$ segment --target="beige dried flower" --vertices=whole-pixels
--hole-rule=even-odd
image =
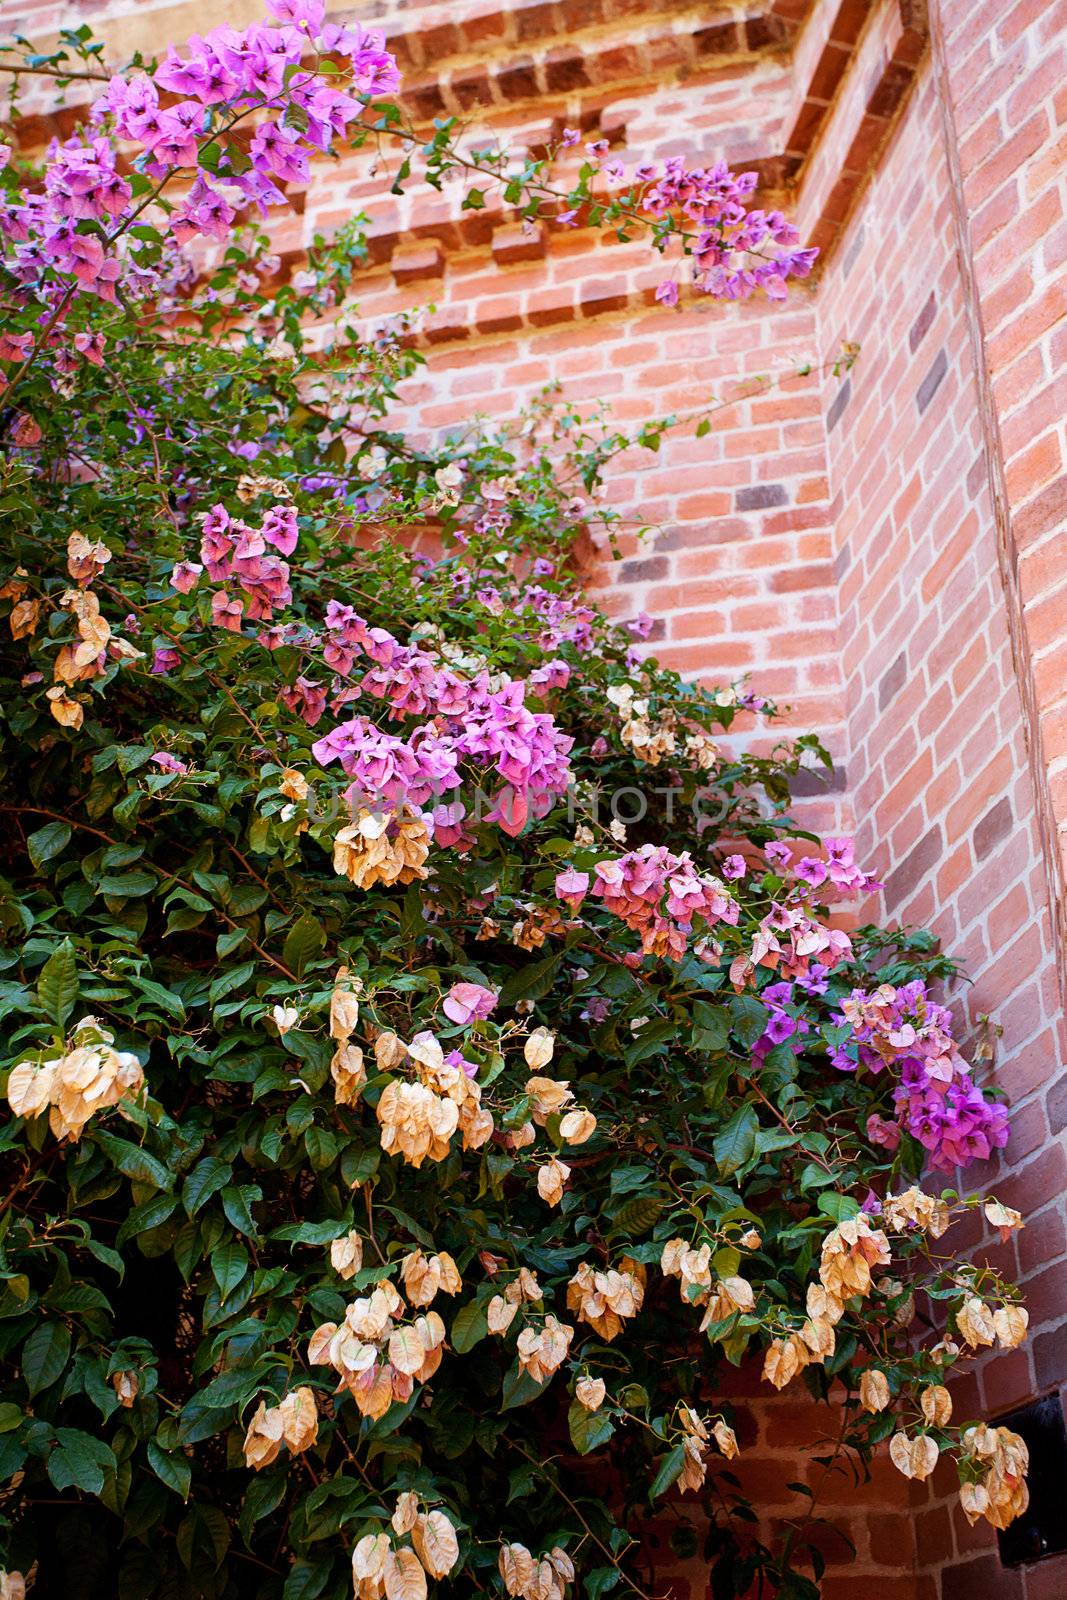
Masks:
[[[133,1407],[140,1387],[140,1381],[136,1372],[128,1370],[115,1371],[111,1376],[111,1383],[120,1405],[124,1408],[129,1409]]]
[[[923,1481],[931,1475],[938,1461],[939,1451],[936,1441],[930,1435],[917,1435],[912,1438],[902,1431],[893,1435],[890,1441],[889,1452],[891,1461],[906,1478]]]
[[[346,1234],[331,1241],[329,1254],[331,1265],[343,1280],[347,1280],[355,1276],[361,1269],[363,1262],[363,1241],[358,1232],[353,1229]]]
[[[860,1380],[860,1399],[863,1409],[872,1414],[880,1412],[888,1406],[890,1401],[890,1388],[886,1375],[878,1369],[871,1368],[864,1371]]]
[[[928,1385],[920,1394],[920,1404],[925,1422],[932,1426],[946,1427],[951,1420],[952,1412],[952,1401],[948,1390],[942,1385]]]
[[[535,1072],[548,1065],[554,1054],[554,1035],[545,1027],[537,1027],[525,1041],[523,1054],[527,1065]]]
[[[606,1386],[603,1380],[589,1376],[583,1376],[577,1380],[575,1388],[575,1396],[580,1405],[590,1412],[595,1412],[602,1406],[606,1397]]]
[[[556,1157],[552,1157],[549,1162],[539,1167],[537,1175],[537,1188],[540,1196],[549,1206],[556,1206],[561,1202],[566,1182],[570,1174],[570,1167],[560,1161]]]

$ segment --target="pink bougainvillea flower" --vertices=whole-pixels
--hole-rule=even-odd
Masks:
[[[187,561],[183,561],[176,564],[171,575],[171,583],[173,587],[183,593],[188,593],[194,588],[203,570],[202,564]]]
[[[889,1121],[877,1113],[872,1113],[867,1120],[866,1129],[868,1139],[873,1143],[892,1151],[899,1147],[902,1131],[899,1123]]]
[[[721,875],[726,879],[732,881],[744,877],[747,869],[744,857],[738,854],[732,854],[725,859],[721,868]]]
[[[589,889],[590,878],[588,874],[570,868],[556,875],[555,884],[556,897],[567,903],[573,911],[577,911]]]
[[[220,589],[212,595],[212,619],[215,625],[228,631],[240,632],[243,612],[243,602],[240,598],[232,597]]]
[[[452,1021],[460,1025],[465,1025],[471,1021],[485,1019],[491,1014],[497,1003],[498,992],[479,984],[468,982],[460,982],[452,986],[443,1001],[443,1010]]]
[[[151,671],[152,675],[163,675],[172,670],[180,664],[180,654],[177,649],[170,647],[158,647],[155,651]]]
[[[155,752],[150,759],[166,773],[187,773],[189,769],[187,764],[168,752]]]
[[[817,857],[805,856],[798,861],[795,867],[796,876],[813,887],[817,886],[825,882],[829,874],[826,863]]]

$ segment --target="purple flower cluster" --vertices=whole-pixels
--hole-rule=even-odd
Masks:
[[[93,137],[79,135],[49,147],[42,191],[11,194],[0,205],[0,235],[11,247],[6,264],[17,282],[49,306],[73,289],[115,302],[119,282],[133,291],[144,286],[135,246],[120,256],[118,242],[136,213],[133,186],[120,169],[113,135],[134,144],[133,168],[161,186],[177,172],[194,178],[169,223],[179,244],[199,234],[224,240],[241,212],[253,205],[263,213],[286,199],[279,184],[306,181],[311,150],[328,151],[370,99],[397,90],[401,77],[380,33],[325,23],[324,0],[267,0],[278,25],[222,26],[189,41],[183,54],[171,47],[154,75],[114,76],[91,110],[92,121],[108,130]],[[302,58],[314,51],[347,59],[349,93],[335,86]],[[250,140],[240,144],[227,138],[231,126],[255,118]]]
[[[287,605],[292,599],[289,564],[267,550],[270,545],[282,555],[291,555],[295,549],[298,535],[296,513],[290,506],[276,506],[267,511],[258,530],[231,516],[220,503],[201,516],[202,532],[199,563],[180,561],[171,572],[171,583],[179,592],[190,593],[203,575],[222,586],[211,593],[212,622],[228,631],[241,632],[243,621],[271,621],[275,608]]]
[[[461,786],[460,762],[468,760],[503,779],[484,818],[516,836],[531,816],[544,816],[570,781],[568,754],[573,741],[559,731],[551,715],[526,708],[523,682],[508,679],[492,688],[487,674],[465,680],[446,668],[433,675],[420,674],[417,711],[433,717],[405,738],[382,732],[361,715],[351,718],[318,740],[312,747],[316,761],[325,766],[336,760],[354,781],[349,796],[353,803],[421,806]],[[455,802],[435,808],[426,819],[439,842],[460,843],[465,807]],[[394,645],[402,658],[404,649],[382,630],[368,630],[379,653]],[[412,710],[405,661],[399,660],[398,692]],[[377,687],[387,693],[391,664],[377,671]],[[348,649],[352,647],[354,624],[350,626]]]
[[[811,1033],[811,1024],[799,1011],[805,997],[819,996],[826,993],[828,968],[817,962],[812,962],[806,975],[799,976],[792,981],[778,981],[770,984],[761,991],[759,997],[768,1009],[769,1019],[764,1033],[753,1048],[754,1059],[762,1060],[772,1048],[792,1038],[800,1038]]]
[[[109,116],[116,133],[142,147],[136,165],[156,181],[177,170],[196,170],[195,182],[170,224],[182,241],[199,233],[224,239],[239,211],[252,204],[264,212],[285,199],[278,184],[307,181],[311,150],[328,151],[372,97],[395,92],[401,82],[395,59],[385,51],[382,34],[325,24],[323,3],[268,0],[268,8],[281,25],[236,29],[226,23],[203,36],[193,35],[181,55],[172,46],[154,76],[114,77],[93,110],[97,122]],[[254,112],[261,113],[245,150],[224,143],[209,172],[201,163],[199,142],[210,134],[225,134],[228,126]],[[312,44],[322,52],[347,57],[353,94],[325,83],[313,65],[301,66]],[[160,95],[183,97],[164,106]]]
[[[720,923],[737,925],[740,910],[721,881],[702,877],[687,851],[678,856],[663,846],[645,845],[637,850],[595,865],[592,893],[602,899],[606,907],[640,935],[642,951],[647,955],[667,955],[676,960],[683,959],[696,917],[709,929]],[[569,898],[566,883],[560,897]]]
[[[539,644],[548,651],[568,642],[578,651],[585,651],[591,647],[593,640],[593,627],[596,617],[595,611],[573,595],[555,592],[536,584],[528,584],[518,597],[515,610],[531,609],[540,623]]]
[[[779,971],[787,978],[806,978],[816,965],[824,971],[849,958],[852,952],[851,941],[846,933],[812,917],[802,904],[775,903],[769,913],[760,921],[748,956],[738,957],[731,969],[732,981],[741,981],[753,967],[764,966]]]
[[[894,1150],[904,1129],[922,1144],[934,1169],[948,1173],[975,1160],[984,1160],[1007,1143],[1009,1128],[1006,1107],[985,1097],[971,1076],[953,1038],[951,1012],[931,1000],[921,979],[896,988],[885,984],[871,995],[855,989],[833,1021],[851,1028],[852,1042],[832,1049],[831,1060],[839,1070],[854,1071],[859,1063],[875,1073],[890,1065],[899,1073],[899,1085],[893,1090],[896,1122],[874,1115],[868,1121],[867,1133],[873,1142]]]
[[[818,253],[816,249],[797,249],[799,234],[781,212],[747,208],[746,202],[759,181],[756,172],[734,173],[723,161],[706,168],[688,168],[683,157],[669,157],[662,165],[642,164],[633,171],[632,182],[643,187],[638,207],[658,224],[668,218],[695,237],[692,247],[694,287],[701,292],[729,300],[748,299],[758,288],[776,301],[787,298],[787,278],[808,276]],[[662,304],[678,303],[678,283],[669,278],[659,285],[656,297]],[[612,183],[626,181],[621,162],[611,160],[601,168]],[[606,151],[594,146],[590,153],[602,161]]]
[[[855,863],[853,841],[848,838],[828,838],[824,843],[825,857],[803,856],[794,861],[794,849],[783,841],[776,841],[766,846],[764,853],[768,861],[776,871],[791,873],[796,880],[812,889],[828,884],[842,892],[833,898],[859,897],[877,890],[883,886],[870,875],[863,872]]]

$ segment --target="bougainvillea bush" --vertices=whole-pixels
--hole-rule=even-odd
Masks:
[[[604,464],[630,441],[549,395],[520,418],[426,445],[398,432],[396,393],[421,360],[404,324],[368,331],[343,307],[366,251],[361,217],[286,277],[259,228],[318,149],[380,145],[388,182],[458,180],[468,205],[496,183],[519,214],[646,235],[672,266],[659,296],[773,294],[812,263],[780,216],[746,209],[751,180],[724,170],[616,169],[597,146],[524,166],[464,146],[450,124],[417,136],[404,121],[395,63],[375,36],[323,24],[321,2],[275,0],[266,24],[216,33],[105,83],[85,126],[33,168],[4,147],[2,374],[2,981],[4,1079],[0,1443],[5,1595],[275,1597],[508,1594],[534,1600],[659,1593],[640,1535],[650,1513],[672,1505],[678,1549],[703,1539],[716,1595],[817,1595],[819,1567],[803,1514],[783,1538],[766,1542],[730,1464],[739,1449],[720,1378],[730,1362],[837,1405],[841,1468],[885,1442],[902,1474],[923,1480],[943,1453],[958,1463],[964,1510],[1002,1527],[1025,1503],[1025,1448],[1011,1433],[953,1413],[945,1377],[984,1346],[1018,1344],[1027,1321],[1014,1288],[952,1253],[952,1220],[975,1205],[1005,1231],[1021,1221],[1007,1206],[958,1193],[956,1169],[1004,1145],[1006,1112],[977,1082],[929,988],[952,971],[930,938],[832,922],[873,887],[847,840],[818,841],[789,820],[790,779],[824,757],[815,738],[747,756],[735,735],[775,711],[742,686],[700,691],[638,652],[648,619],[609,627],[567,575],[577,540],[613,521],[598,493]],[[8,71],[105,80],[94,44],[73,34],[54,57],[9,55]]]

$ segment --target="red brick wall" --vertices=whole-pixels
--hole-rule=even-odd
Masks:
[[[456,0],[386,12],[417,115],[461,110],[508,141],[536,146],[567,123],[608,138],[629,161],[680,153],[759,165],[770,194],[825,251],[819,276],[787,305],[663,310],[650,302],[661,269],[644,251],[577,232],[521,237],[498,209],[461,215],[456,191],[374,202],[372,264],[353,290],[367,321],[433,301],[420,333],[430,365],[403,393],[404,426],[436,434],[481,413],[508,418],[550,378],[583,404],[604,400],[627,426],[740,392],[703,440],[681,429],[653,456],[633,450],[612,469],[609,491],[629,530],[620,565],[602,559],[589,581],[613,614],[654,616],[653,651],[685,673],[720,682],[741,672],[788,706],[787,726],[821,731],[836,760],[831,791],[803,802],[817,825],[856,831],[860,855],[887,883],[873,914],[934,925],[972,980],[952,997],[968,1034],[988,1015],[1001,1030],[992,1071],[1013,1102],[1013,1140],[989,1181],[1029,1215],[1026,1231],[1006,1246],[971,1240],[1024,1279],[1034,1334],[1025,1349],[990,1361],[958,1388],[959,1414],[997,1413],[1067,1382],[1062,1195],[1067,1177],[1062,886],[1067,817],[1067,550],[1063,402],[1067,345],[1063,133],[1067,102],[1067,8],[1035,0],[733,0],[697,8],[678,0]],[[881,1464],[866,1489],[832,1478],[821,1501],[856,1549],[827,1534],[827,1600],[853,1600],[876,1581],[880,1600],[1050,1600],[1067,1595],[1067,1564],[1058,1560],[1005,1574],[987,1529],[971,1530],[952,1508],[951,1482],[909,1508],[904,1483]],[[259,0],[132,1],[0,0],[0,22],[29,33],[96,18],[118,57],[220,22],[255,17]],[[825,1417],[738,1379],[743,1472],[773,1524],[801,1509],[787,1482],[821,1477],[811,1458]],[[361,157],[318,169],[277,239],[294,259],[310,232],[335,226],[382,191]],[[818,372],[788,377],[798,362],[831,360],[843,339],[860,340],[861,358],[844,385]],[[666,1555],[656,1580],[679,1600],[705,1600],[701,1563],[678,1569]],[[380,5],[329,8],[367,21]],[[769,392],[751,392],[760,373],[781,377]]]

